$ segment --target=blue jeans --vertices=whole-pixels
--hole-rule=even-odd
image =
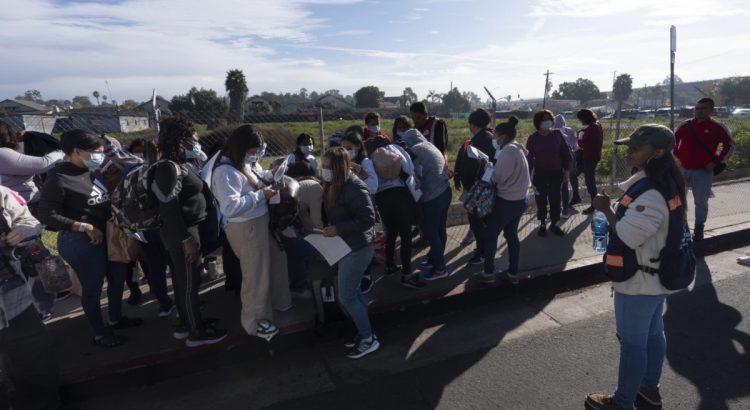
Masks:
[[[495,269],[494,265],[497,248],[498,237],[501,230],[507,242],[509,257],[509,272],[512,276],[518,274],[519,269],[520,243],[518,235],[518,228],[521,217],[526,209],[530,206],[528,198],[520,200],[512,201],[507,200],[497,197],[492,212],[487,216],[484,242],[485,246],[483,254],[484,258],[484,273],[494,273]]]
[[[596,175],[596,169],[599,161],[591,160],[587,160],[583,159],[583,168],[584,178],[588,194],[592,200],[596,196],[598,192],[597,188]]]
[[[58,236],[58,250],[61,257],[74,269],[81,284],[82,290],[81,304],[86,317],[92,328],[95,336],[102,336],[106,334],[107,328],[102,318],[100,302],[104,278],[106,277],[108,284],[107,291],[109,320],[114,323],[119,321],[122,316],[121,305],[127,264],[107,261],[107,249],[104,243],[97,245],[92,245],[87,235],[83,233],[67,231],[62,231]]]
[[[639,390],[641,386],[658,390],[666,349],[666,342],[663,323],[663,311],[665,295],[630,295],[615,293],[614,299],[617,334],[621,344],[618,379],[618,385],[614,399],[621,406],[632,408]]]
[[[308,288],[308,281],[309,277],[308,268],[308,263],[315,254],[315,248],[307,242],[301,234],[297,233],[295,237],[291,238],[281,235],[287,261],[287,265],[290,289],[295,290],[303,290]]]
[[[713,179],[713,171],[697,170],[685,170],[684,173],[687,185],[692,188],[695,207],[695,225],[704,225],[707,219],[708,213],[708,205]]]
[[[452,193],[449,186],[445,191],[433,200],[419,204],[421,211],[420,228],[425,238],[430,245],[429,258],[433,266],[437,269],[441,269],[445,268],[445,261],[444,254],[447,241],[447,217],[452,198]]]
[[[360,338],[366,339],[371,337],[373,333],[368,314],[368,306],[362,294],[360,284],[363,277],[363,273],[372,260],[374,252],[374,248],[372,244],[368,245],[350,253],[343,258],[338,263],[338,283],[340,303],[352,319],[357,329]]]

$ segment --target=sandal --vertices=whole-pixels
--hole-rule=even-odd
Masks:
[[[94,336],[93,341],[94,346],[104,347],[107,348],[111,348],[119,346],[123,344],[127,340],[125,336],[112,334],[111,333],[98,338]]]
[[[118,322],[114,323],[110,323],[109,327],[112,329],[125,329],[137,327],[141,326],[143,322],[141,318],[130,318],[126,316],[122,316]]]

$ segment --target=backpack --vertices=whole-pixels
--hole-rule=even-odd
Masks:
[[[658,269],[638,264],[637,257],[635,251],[625,245],[615,232],[611,231],[604,259],[605,274],[614,282],[622,282],[631,278],[639,270],[652,275],[658,274],[662,286],[668,290],[677,290],[687,288],[693,281],[695,276],[696,264],[692,240],[686,214],[679,195],[671,196],[662,189],[654,185],[648,178],[644,178],[632,185],[619,200],[616,215],[620,220],[624,215],[630,204],[643,193],[651,189],[656,189],[662,194],[669,209],[668,232],[665,247],[661,250],[658,258],[651,259],[652,263],[660,262]]]
[[[373,164],[378,177],[382,180],[389,180],[397,178],[400,176],[404,160],[402,156],[394,149],[391,149],[386,146],[376,149],[371,155]]]
[[[292,225],[296,221],[299,211],[299,184],[297,180],[288,176],[284,175],[279,183],[274,184],[274,189],[277,189],[280,195],[280,203],[269,205],[270,221],[271,229],[281,231]]]
[[[168,160],[161,160],[151,164],[142,164],[129,171],[118,185],[111,195],[111,205],[113,216],[118,227],[130,234],[159,228],[160,222],[158,217],[159,203],[151,188],[155,166]],[[188,172],[183,167],[173,162],[168,161],[177,168],[178,181],[182,179]]]

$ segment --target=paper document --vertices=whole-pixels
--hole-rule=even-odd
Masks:
[[[409,190],[415,201],[416,202],[418,202],[422,195],[422,193],[421,189],[419,189],[416,178],[412,175],[406,180],[406,184]]]
[[[473,146],[470,145],[468,148],[468,157],[474,159],[483,159],[489,161],[489,157],[483,152]]]
[[[485,169],[483,175],[482,180],[489,183],[491,180],[493,172],[493,164],[488,162],[485,167]]]
[[[332,266],[345,256],[351,252],[351,248],[346,243],[340,236],[326,237],[321,234],[309,234],[304,239],[308,242],[325,258],[328,263]]]

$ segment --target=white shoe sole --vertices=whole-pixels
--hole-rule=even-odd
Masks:
[[[160,311],[158,315],[161,318],[166,318],[172,316],[172,315],[176,310],[176,306],[173,305],[168,311]]]
[[[188,338],[185,342],[186,347],[196,347],[218,343],[225,339],[228,336],[226,335],[216,339],[200,340],[193,341],[189,339]]]
[[[189,332],[179,332],[176,331],[173,333],[173,337],[178,340],[184,340],[188,338],[189,336]]]
[[[370,347],[366,350],[355,355],[353,355],[347,354],[347,357],[351,359],[359,359],[374,352],[378,350],[380,346],[379,341],[376,339]]]

